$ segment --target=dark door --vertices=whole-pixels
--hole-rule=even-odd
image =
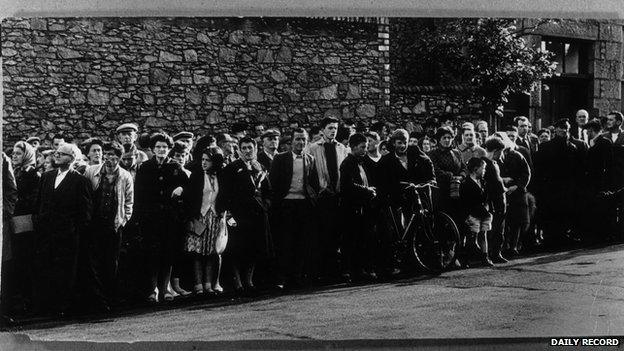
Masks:
[[[576,111],[580,109],[592,110],[589,104],[589,80],[578,78],[562,78],[544,81],[542,89],[542,127],[547,127],[553,124],[557,119],[566,118],[573,122]]]

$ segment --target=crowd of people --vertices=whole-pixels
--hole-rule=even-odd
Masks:
[[[230,289],[237,294],[251,294],[260,286],[282,290],[336,282],[362,282],[390,279],[408,270],[396,257],[395,240],[387,213],[399,214],[406,205],[406,189],[422,183],[436,184],[434,207],[448,214],[459,228],[461,243],[454,264],[455,269],[506,262],[524,252],[570,244],[612,243],[622,241],[624,229],[624,137],[621,112],[615,111],[600,119],[588,120],[588,112],[580,109],[574,118],[557,120],[552,127],[533,132],[529,119],[519,115],[510,126],[491,134],[487,121],[462,121],[450,116],[440,119],[431,116],[422,125],[409,122],[403,127],[383,122],[357,124],[328,117],[311,129],[293,128],[285,136],[279,129],[235,123],[230,132],[197,137],[184,130],[171,137],[162,131],[140,134],[137,124],[120,124],[110,141],[93,137],[80,141],[58,133],[51,141],[32,136],[18,142],[3,155],[3,228],[2,303],[4,314],[64,315],[76,311],[107,311],[125,301],[144,300],[155,304],[190,295],[213,296]]]

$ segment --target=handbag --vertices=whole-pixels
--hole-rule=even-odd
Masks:
[[[32,218],[32,214],[26,214],[28,215],[24,215],[16,216],[12,217],[13,226],[14,234],[18,234],[26,232],[33,231],[34,229]]]
[[[200,236],[203,234],[206,229],[206,225],[202,220],[198,219],[192,219],[186,223],[186,231],[192,234]]]
[[[215,249],[216,253],[220,255],[221,254],[225,251],[227,245],[228,239],[228,232],[226,220],[225,216],[223,216],[219,221],[219,228],[215,242]]]

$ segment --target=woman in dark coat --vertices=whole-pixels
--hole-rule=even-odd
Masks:
[[[439,188],[438,200],[440,209],[448,213],[456,223],[459,223],[459,186],[461,182],[466,176],[466,167],[462,160],[460,151],[452,146],[453,138],[453,131],[448,127],[442,127],[437,129],[436,136],[438,143],[438,147],[430,152],[429,155],[434,167],[435,175]]]
[[[32,215],[35,211],[35,205],[40,177],[36,169],[36,151],[31,145],[23,141],[19,141],[14,146],[12,154],[12,162],[17,186],[18,196],[13,217]],[[20,272],[13,284],[17,294],[21,299],[22,305],[25,309],[29,308],[32,298],[34,247],[34,230],[29,230],[21,233],[14,233],[13,242],[16,267],[19,267]]]

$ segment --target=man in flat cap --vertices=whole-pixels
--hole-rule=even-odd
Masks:
[[[262,149],[258,151],[257,159],[264,168],[267,171],[271,169],[271,165],[274,157],[278,153],[279,141],[281,134],[278,130],[274,129],[268,129],[261,135],[262,145]]]
[[[32,136],[27,139],[26,142],[35,148],[35,150],[37,150],[41,144],[41,140],[40,138],[36,136]]]
[[[174,135],[173,138],[174,143],[178,141],[179,141],[186,145],[188,151],[190,152],[193,150],[194,142],[194,134],[191,132],[186,131],[182,131]],[[192,154],[189,154],[187,159],[187,163],[184,165],[185,167],[189,165],[193,162],[193,159]]]
[[[134,144],[137,140],[138,126],[133,123],[125,123],[116,128],[116,133],[117,141],[122,145],[130,144]],[[148,160],[148,156],[143,151],[139,150],[138,151],[137,163],[139,164],[147,160]]]

